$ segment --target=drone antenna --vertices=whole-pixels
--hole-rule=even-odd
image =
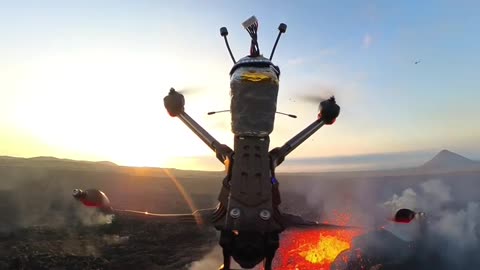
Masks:
[[[228,112],[231,110],[223,110],[219,111],[212,111],[207,113],[208,115],[212,115],[218,113]]]
[[[270,55],[269,60],[271,61],[273,57],[275,51],[279,40],[281,35],[286,32],[287,26],[286,24],[282,23],[281,23],[278,28],[279,32],[278,34],[272,50]]]
[[[220,29],[220,33],[223,38],[224,36],[225,43],[231,58],[234,64],[236,63],[236,61],[233,55],[231,50],[227,39],[228,31],[226,27],[221,27]]]
[[[292,118],[297,118],[297,116],[292,114],[289,114],[281,112],[275,112],[278,114],[284,115],[288,116]]]

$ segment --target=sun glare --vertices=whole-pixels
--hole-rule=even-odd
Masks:
[[[161,55],[124,55],[122,59],[115,59],[114,54],[101,55],[94,52],[90,54],[67,54],[37,60],[28,65],[28,70],[23,73],[29,78],[17,83],[18,93],[15,99],[14,122],[17,128],[55,149],[61,149],[67,157],[80,154],[97,159],[109,160],[122,165],[163,167],[170,158],[177,156],[189,156],[210,154],[208,147],[200,143],[191,144],[186,142],[197,139],[177,119],[173,119],[166,114],[163,104],[163,98],[171,84],[189,85],[188,79],[184,78],[180,68],[172,64],[167,68],[161,64],[168,60]]]

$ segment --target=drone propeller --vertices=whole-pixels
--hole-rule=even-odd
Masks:
[[[340,112],[340,108],[337,104],[334,95],[329,96],[317,95],[302,95],[299,99],[309,102],[315,102],[318,106],[318,119],[322,119],[326,125],[330,125],[334,123]]]
[[[321,104],[323,102],[333,97],[335,99],[333,94],[331,93],[327,93],[329,94],[315,95],[307,95],[309,94],[301,95],[300,94],[299,99],[306,102],[311,103],[318,105],[318,110],[320,111],[322,107]]]
[[[193,87],[182,87],[184,88],[176,89],[175,88],[176,92],[177,92],[183,95],[191,95],[197,93],[201,91],[199,88]]]

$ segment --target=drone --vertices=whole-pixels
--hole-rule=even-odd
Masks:
[[[220,33],[224,40],[233,63],[230,73],[231,102],[230,106],[231,120],[231,130],[234,136],[234,149],[219,142],[185,112],[185,99],[182,93],[172,88],[164,99],[164,105],[169,115],[178,118],[214,152],[216,157],[225,167],[226,175],[221,183],[217,208],[201,209],[189,214],[159,214],[113,208],[106,194],[96,189],[85,190],[75,189],[72,196],[87,206],[96,207],[102,212],[116,215],[143,218],[182,223],[198,223],[200,220],[213,226],[220,232],[219,243],[223,251],[223,264],[219,269],[230,270],[232,257],[242,268],[250,269],[263,262],[264,270],[271,270],[275,254],[280,245],[279,236],[285,229],[296,228],[347,229],[350,227],[304,220],[301,216],[281,212],[279,208],[281,201],[278,181],[274,170],[285,160],[286,156],[304,142],[324,125],[332,125],[341,111],[333,96],[320,102],[317,119],[280,147],[269,150],[270,142],[269,134],[273,132],[279,86],[280,68],[271,62],[281,35],[286,32],[287,24],[281,23],[278,28],[279,32],[269,57],[264,57],[260,52],[257,37],[258,21],[253,15],[242,24],[251,37],[250,54],[236,61],[227,39],[228,31],[226,27],[220,28]]]

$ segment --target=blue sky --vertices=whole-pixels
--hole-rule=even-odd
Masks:
[[[478,123],[480,92],[477,77],[480,43],[477,27],[480,23],[478,15],[480,4],[474,1],[306,1],[264,1],[255,3],[218,1],[33,1],[2,1],[0,5],[0,138],[0,154],[19,156],[49,155],[90,160],[108,159],[121,164],[132,165],[195,167],[193,163],[181,163],[181,159],[208,156],[210,151],[176,119],[170,119],[165,114],[161,100],[170,87],[198,87],[204,93],[187,97],[187,111],[221,141],[232,144],[228,114],[207,117],[204,112],[228,108],[228,72],[232,64],[219,33],[220,26],[228,26],[230,43],[237,59],[248,54],[249,36],[241,27],[241,23],[253,14],[260,20],[259,41],[261,52],[268,55],[276,37],[278,24],[284,21],[288,28],[279,45],[274,60],[282,69],[278,110],[298,114],[299,119],[277,118],[272,140],[272,147],[283,143],[316,118],[316,106],[301,101],[298,97],[303,94],[335,94],[343,110],[335,125],[323,128],[293,154],[291,158],[331,157],[382,153],[438,151],[445,148],[480,160],[480,127]],[[188,148],[182,140],[193,142]]]

